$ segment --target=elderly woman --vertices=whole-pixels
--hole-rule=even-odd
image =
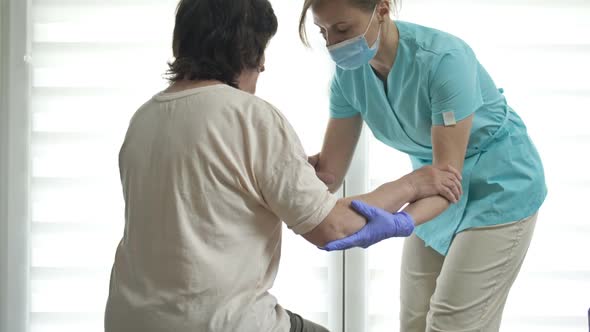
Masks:
[[[106,332],[155,331],[195,332],[220,331],[262,332],[273,331],[326,331],[325,329],[282,308],[269,292],[276,276],[280,258],[282,219],[290,229],[318,247],[349,236],[365,239],[367,245],[392,236],[408,236],[414,228],[412,217],[405,213],[393,213],[406,203],[424,197],[442,194],[452,201],[457,200],[461,192],[458,172],[453,169],[425,168],[359,197],[343,200],[332,195],[325,184],[317,178],[293,129],[277,109],[253,95],[259,73],[264,70],[264,50],[277,28],[277,20],[268,0],[182,0],[178,7],[173,39],[174,60],[170,65],[170,87],[146,102],[133,116],[120,153],[120,172],[125,202],[125,231],[116,253],[105,316]],[[388,212],[364,204],[384,207]]]

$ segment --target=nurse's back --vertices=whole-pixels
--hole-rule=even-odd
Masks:
[[[288,330],[288,322],[284,311],[276,306],[276,300],[266,292],[271,286],[277,271],[280,252],[281,222],[266,204],[260,189],[269,178],[263,178],[265,161],[258,158],[271,154],[262,150],[271,146],[270,137],[264,134],[265,128],[281,125],[282,116],[269,105],[252,95],[222,84],[218,84],[179,92],[158,94],[139,109],[133,117],[120,153],[120,170],[126,205],[126,219],[124,236],[118,248],[111,278],[110,292],[105,321],[106,331],[261,331]]]

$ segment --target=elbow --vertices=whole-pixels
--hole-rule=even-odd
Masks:
[[[319,225],[318,227],[310,232],[302,235],[306,240],[317,247],[322,248],[328,243],[332,241],[325,233],[316,231],[316,229],[320,227]]]
[[[346,234],[343,233],[343,230],[338,227],[333,223],[329,222],[329,220],[326,220],[321,223],[315,228],[311,231],[307,233],[302,235],[307,241],[318,247],[323,248],[327,244],[333,241],[346,237]]]
[[[328,188],[329,192],[333,194],[337,192],[342,186],[343,181],[339,181],[341,182],[330,184],[329,183]]]
[[[325,239],[321,239],[315,242],[312,242],[315,246],[319,248],[323,248],[329,243],[333,241]]]
[[[341,188],[344,182],[344,176],[334,176],[334,180],[329,183],[326,183],[327,186],[329,191],[334,194],[335,193]]]
[[[302,235],[309,242],[319,247],[323,247],[328,243],[345,237],[355,232],[347,229],[345,221],[346,217],[342,212],[342,210],[347,209],[345,200],[340,199],[332,210],[324,220],[310,232]]]
[[[345,238],[354,234],[366,226],[367,222],[366,218],[359,214],[350,207],[350,199],[339,199],[334,207],[321,223],[308,233],[301,235],[307,240],[316,246],[321,248],[325,247],[328,243]]]

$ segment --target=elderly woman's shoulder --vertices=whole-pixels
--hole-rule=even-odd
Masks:
[[[260,97],[238,89],[233,88],[224,90],[228,93],[223,98],[231,105],[231,109],[238,113],[243,117],[247,118],[255,122],[281,122],[286,121],[286,119],[279,109],[268,101]]]

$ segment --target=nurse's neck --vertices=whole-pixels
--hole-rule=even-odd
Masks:
[[[370,64],[382,81],[386,81],[387,77],[394,65],[399,41],[399,32],[393,20],[386,17],[381,25],[381,33],[379,49],[376,55],[370,62]]]

